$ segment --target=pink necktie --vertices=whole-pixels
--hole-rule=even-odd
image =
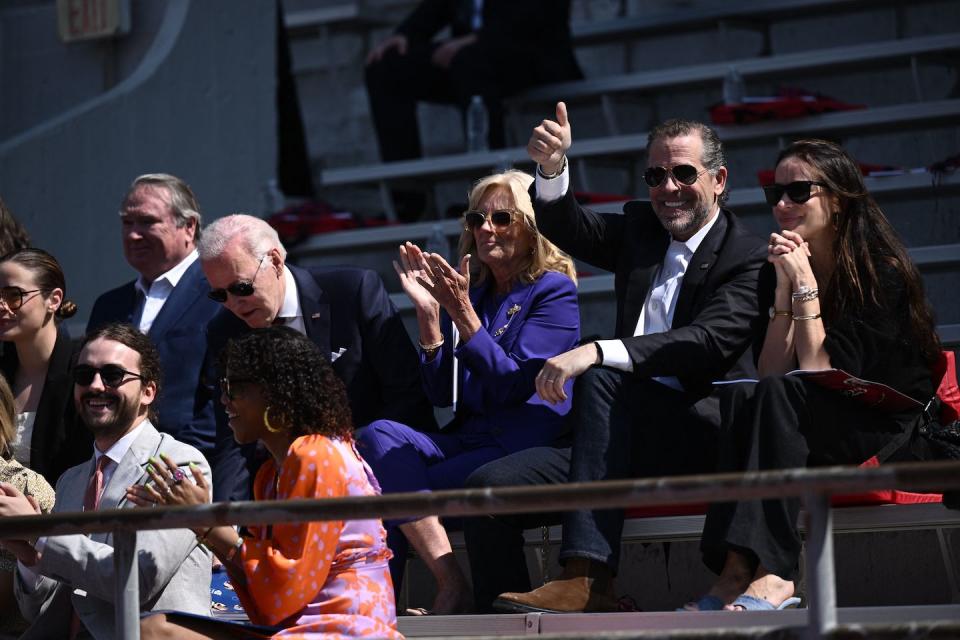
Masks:
[[[83,511],[93,511],[98,509],[104,482],[104,469],[110,461],[109,457],[105,455],[101,455],[97,462],[96,468],[88,483],[84,497],[83,506]],[[81,626],[81,622],[75,610],[72,617],[69,636],[70,640],[74,640],[78,634]]]

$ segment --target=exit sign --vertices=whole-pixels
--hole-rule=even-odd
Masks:
[[[65,42],[115,37],[130,32],[130,0],[57,0],[58,20],[58,28],[60,39]]]

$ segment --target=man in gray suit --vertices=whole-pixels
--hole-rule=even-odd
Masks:
[[[133,507],[125,498],[127,486],[147,481],[147,464],[159,464],[159,456],[175,461],[181,469],[196,464],[210,482],[210,467],[198,450],[156,430],[151,422],[154,402],[159,390],[160,362],[151,340],[128,324],[108,324],[87,335],[74,370],[74,399],[79,415],[94,435],[95,447],[92,460],[66,470],[57,483],[54,512]],[[22,638],[114,638],[114,587],[112,535],[105,533],[2,542],[19,560],[14,590],[22,613],[32,624]],[[209,615],[211,558],[189,529],[157,530],[137,533],[140,611],[169,609]],[[35,503],[8,485],[0,485],[0,517],[38,512]]]

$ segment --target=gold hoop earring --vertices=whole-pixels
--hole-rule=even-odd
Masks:
[[[277,428],[271,425],[269,418],[270,407],[268,406],[265,410],[263,414],[263,422],[266,429],[271,433],[279,433],[285,430],[282,428]]]

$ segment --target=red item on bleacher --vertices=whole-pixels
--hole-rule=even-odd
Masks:
[[[266,220],[276,230],[283,244],[292,245],[298,243],[313,235],[373,226],[382,226],[389,223],[385,221],[359,219],[350,212],[336,211],[330,204],[323,201],[310,201],[303,203],[289,206],[269,216]]]
[[[746,97],[741,104],[728,104],[718,103],[710,108],[711,121],[715,124],[745,124],[773,120],[797,118],[829,112],[863,109],[867,106],[846,103],[829,97],[794,89],[781,89],[775,97]]]

